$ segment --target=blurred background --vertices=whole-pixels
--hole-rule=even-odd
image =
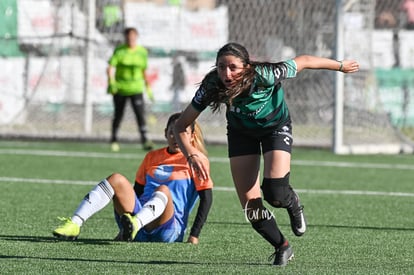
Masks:
[[[284,82],[286,94],[293,121],[295,142],[296,146],[307,146],[333,148],[335,127],[341,127],[341,142],[344,146],[364,148],[366,152],[411,152],[414,144],[414,0],[180,0],[1,0],[0,7],[0,138],[71,139],[109,141],[113,108],[111,96],[106,93],[107,80],[105,72],[108,60],[116,45],[123,42],[122,32],[125,27],[136,27],[139,32],[138,42],[149,50],[149,74],[155,102],[146,101],[147,118],[150,137],[155,140],[164,140],[163,131],[167,117],[173,112],[182,110],[190,101],[203,77],[214,66],[216,50],[229,41],[239,42],[247,47],[253,59],[264,61],[282,61],[303,53],[339,59],[348,58],[359,60],[361,67],[360,73],[345,76],[342,85],[344,96],[339,105],[343,112],[343,118],[339,123],[335,119],[338,109],[337,100],[337,73],[324,71],[307,71],[300,74],[296,80]],[[213,114],[207,109],[200,118],[207,143],[226,143],[226,129],[224,112]],[[120,140],[138,142],[138,130],[129,105],[120,129]],[[393,150],[370,150],[374,147]],[[338,45],[344,50],[338,54]]]

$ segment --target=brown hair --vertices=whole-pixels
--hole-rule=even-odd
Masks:
[[[193,144],[192,144],[194,147],[205,155],[207,155],[207,150],[206,150],[202,131],[197,121],[193,121],[190,126],[191,130],[191,132],[193,135]],[[182,113],[173,113],[169,118],[166,125],[166,129],[174,122],[178,119],[181,114]]]
[[[133,27],[127,27],[126,29],[125,27],[123,34],[124,32],[124,36],[126,36],[131,32],[133,32],[138,35],[139,34],[137,29]]]
[[[250,60],[249,54],[245,47],[237,43],[232,42],[223,46],[217,53],[215,67],[205,76],[200,85],[200,86],[206,90],[205,104],[211,106],[213,111],[214,112],[220,109],[220,106],[223,102],[227,105],[231,105],[234,98],[244,93],[247,93],[253,82],[255,74],[255,66]],[[244,66],[243,72],[239,75],[238,84],[228,90],[221,81],[213,82],[215,83],[210,82],[211,77],[215,75],[214,79],[218,79],[217,66],[218,60],[221,56],[231,55],[241,59]]]
[[[262,72],[266,67],[273,71],[281,64],[285,62],[259,62],[250,60],[249,54],[245,47],[237,43],[232,42],[223,46],[217,53],[215,67],[205,76],[200,85],[201,88],[205,90],[206,93],[203,99],[205,104],[212,107],[213,113],[219,110],[222,103],[226,104],[228,106],[232,105],[233,99],[239,96],[248,96],[249,94],[257,72]],[[217,67],[218,60],[221,56],[231,55],[240,59],[244,65],[244,69],[237,79],[237,84],[230,89],[226,88],[218,76]]]

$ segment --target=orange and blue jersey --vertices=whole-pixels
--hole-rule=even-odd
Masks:
[[[175,213],[174,215],[175,219],[179,224],[182,230],[179,240],[183,237],[186,229],[189,216],[198,199],[198,191],[209,189],[213,188],[213,183],[210,179],[203,181],[193,174],[184,155],[180,152],[173,154],[169,153],[166,148],[155,150],[148,153],[144,159],[136,174],[135,182],[144,186],[144,193],[138,198],[142,205],[146,203],[151,197],[157,187],[161,185],[167,185],[172,196]],[[209,169],[209,163],[207,158],[203,154],[198,154],[205,162],[206,167]]]

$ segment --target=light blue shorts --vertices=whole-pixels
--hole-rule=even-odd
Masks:
[[[164,242],[169,243],[176,242],[180,242],[183,240],[182,231],[183,233],[182,227],[174,215],[173,217],[163,224],[149,232],[143,228],[140,230],[134,240],[138,242]],[[135,205],[133,215],[137,214],[142,207],[141,203],[137,197],[135,197]]]
[[[170,220],[149,232],[143,228],[140,230],[134,240],[138,242],[163,242],[167,243],[178,242],[182,241],[182,238],[180,238],[181,232],[181,227],[177,221],[174,216]]]

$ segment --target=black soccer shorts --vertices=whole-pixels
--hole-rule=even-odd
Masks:
[[[260,155],[262,150],[263,154],[269,151],[280,150],[291,153],[293,141],[291,124],[290,123],[276,129],[260,129],[253,131],[249,131],[249,132],[228,127],[227,135],[228,143],[228,156],[231,157],[256,154]]]

